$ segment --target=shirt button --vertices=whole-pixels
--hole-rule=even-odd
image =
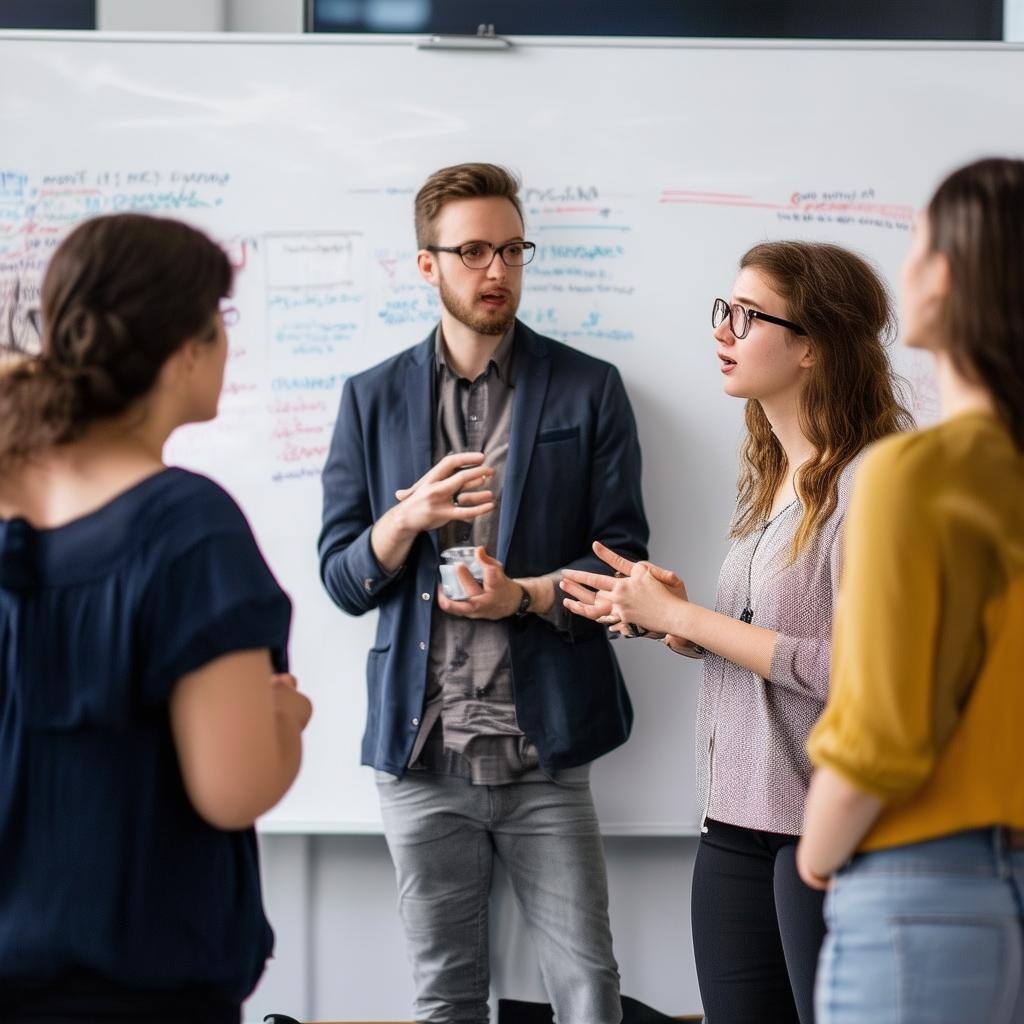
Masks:
[[[419,717],[414,717],[411,721],[413,726],[418,726],[420,721]]]
[[[421,641],[420,641],[418,646],[421,651],[425,651],[427,646],[425,642]]]
[[[424,601],[429,601],[430,599],[430,594],[426,592],[425,592],[421,594],[421,599]]]
[[[485,689],[481,687],[476,687],[476,698],[483,698],[485,694]]]
[[[374,583],[373,579],[367,578],[363,580],[363,586],[366,591],[372,591]]]

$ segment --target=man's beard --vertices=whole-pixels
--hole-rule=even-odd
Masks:
[[[505,290],[509,295],[510,301],[500,318],[490,317],[475,311],[472,305],[464,302],[448,287],[442,275],[439,285],[439,295],[441,303],[454,318],[480,335],[502,335],[513,325],[517,309],[517,303],[509,290]]]

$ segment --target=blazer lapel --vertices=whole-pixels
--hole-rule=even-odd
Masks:
[[[496,558],[504,564],[507,557],[538,430],[550,377],[550,361],[544,341],[523,325],[517,322],[516,384],[514,392],[508,456],[501,500]]]
[[[432,467],[432,457],[434,422],[434,368],[435,334],[433,333],[414,351],[412,360],[407,368],[405,388],[408,414],[409,438],[413,476],[408,482],[409,486],[421,478]],[[436,550],[438,542],[436,531],[431,531],[429,536]]]

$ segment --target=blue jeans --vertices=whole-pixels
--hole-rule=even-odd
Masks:
[[[489,986],[488,910],[493,858],[499,857],[535,943],[541,972],[558,1024],[620,1024],[619,972],[613,955],[608,912],[607,880],[598,823],[588,783],[531,782],[497,786],[473,785],[461,778],[409,771],[399,780],[378,771],[377,780],[386,838],[397,873],[400,912],[413,965],[417,1022],[487,1022]]]
[[[1022,952],[1024,936],[1024,851],[1008,849],[1004,829],[989,828],[856,856],[837,876],[824,904],[828,931],[819,966],[816,994],[817,1024],[1019,1024],[1024,1021],[1024,993],[1022,989]]]

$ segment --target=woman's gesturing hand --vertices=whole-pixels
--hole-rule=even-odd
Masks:
[[[699,657],[701,650],[689,641],[671,634],[671,615],[675,602],[688,600],[684,582],[672,571],[648,562],[632,562],[597,541],[592,547],[596,555],[617,573],[613,576],[565,569],[561,586],[568,596],[563,603],[574,614],[609,625],[612,630],[627,636],[633,635],[636,627],[655,633],[675,652]]]

